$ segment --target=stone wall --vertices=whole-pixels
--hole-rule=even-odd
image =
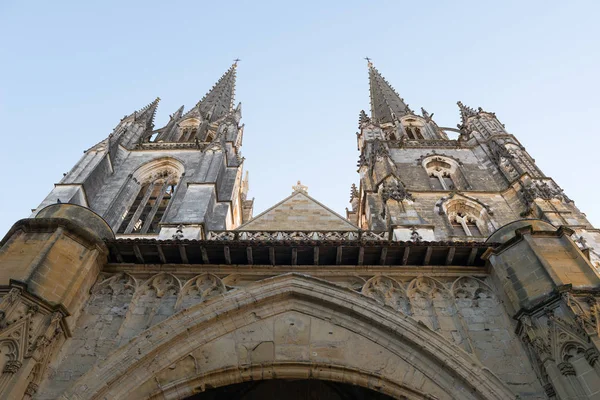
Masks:
[[[383,275],[357,277],[353,276],[337,276],[335,284],[355,288],[366,299],[371,298],[371,308],[393,309],[398,315],[414,321],[436,334],[449,346],[472,355],[523,398],[543,398],[540,386],[525,352],[514,333],[514,327],[493,290],[485,281],[479,278],[463,276],[432,278],[423,276],[399,280]],[[236,280],[205,273],[191,277],[188,272],[160,273],[150,276],[133,271],[129,273],[103,274],[94,287],[71,338],[65,343],[37,398],[44,399],[56,398],[93,367],[114,354],[117,350],[162,321],[173,319],[174,324],[182,311],[211,299],[245,290],[250,285],[260,285],[261,281]],[[339,357],[338,352],[347,352],[352,348],[358,366],[373,356],[383,366],[399,365],[386,350],[365,342],[348,344],[348,333],[344,333],[330,323],[292,313],[252,325],[211,345],[211,351],[200,349],[191,355],[190,366],[212,364],[220,360],[224,367],[234,360],[240,360],[242,349],[253,349],[246,362],[258,362],[267,355],[274,354],[285,360],[302,360],[307,357],[326,364],[329,357]],[[187,362],[182,362],[170,374],[176,373]],[[316,353],[325,358],[320,360],[309,355]],[[265,329],[267,325],[274,326],[272,333]],[[367,283],[357,285],[357,279]],[[437,389],[429,388],[430,393],[435,393]],[[230,282],[230,286],[226,286],[223,281]]]

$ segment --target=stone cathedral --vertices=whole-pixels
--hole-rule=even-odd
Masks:
[[[193,108],[176,110],[163,128],[153,126],[159,99],[122,119],[109,136],[86,151],[29,218],[17,221],[0,243],[0,399],[240,399],[339,400],[362,399],[600,399],[600,234],[559,187],[537,167],[533,158],[494,113],[459,104],[459,128],[439,127],[427,111],[414,112],[369,61],[370,113],[360,111],[357,138],[359,152],[357,184],[351,186],[349,207],[343,217],[311,197],[309,189],[298,181],[288,197],[255,217],[241,150],[244,137],[241,106],[233,103],[237,65],[233,65]]]

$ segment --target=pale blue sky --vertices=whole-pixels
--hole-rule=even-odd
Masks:
[[[106,137],[122,117],[158,97],[162,98],[156,123],[160,127],[181,104],[191,108],[238,56],[242,61],[238,69],[237,100],[243,103],[245,169],[250,171],[251,196],[256,198],[255,215],[291,193],[291,186],[299,179],[309,186],[309,193],[341,214],[348,205],[350,184],[358,182],[356,140],[358,112],[369,108],[367,67],[363,57],[370,56],[379,70],[416,111],[425,106],[439,125],[453,127],[460,121],[456,101],[495,112],[501,121],[523,143],[545,173],[555,179],[593,223],[600,224],[597,150],[600,143],[598,125],[600,40],[599,1],[470,1],[230,1],[226,2],[178,1],[25,1],[3,0],[0,4],[0,117],[2,132],[0,163],[5,172],[5,191],[0,200],[0,238],[16,220],[26,217],[89,147]]]

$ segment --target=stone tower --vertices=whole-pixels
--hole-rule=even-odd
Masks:
[[[58,202],[82,205],[100,215],[117,235],[170,238],[174,235],[188,239],[202,238],[204,230],[233,229],[251,216],[252,201],[246,201],[248,181],[243,179],[241,150],[243,134],[241,119],[241,103],[234,108],[234,98],[237,62],[235,63],[194,107],[185,113],[183,106],[174,112],[166,126],[155,130],[154,121],[160,98],[158,98],[143,108],[123,118],[108,137],[85,152],[84,156],[63,178],[33,214],[47,206]]]
[[[18,220],[0,243],[0,397],[19,399],[290,399],[600,399],[600,280],[598,272],[598,233],[552,179],[544,176],[528,153],[492,113],[459,105],[461,122],[457,129],[438,126],[424,109],[417,116],[369,62],[371,113],[360,112],[358,139],[360,184],[351,188],[351,209],[344,218],[309,195],[309,189],[298,181],[289,196],[253,218],[247,177],[243,177],[241,106],[233,107],[236,63],[190,111],[177,110],[163,129],[152,126],[159,100],[122,119],[110,136],[90,149],[28,219]]]
[[[420,236],[424,240],[462,240],[483,241],[501,226],[523,218],[542,219],[556,226],[568,226],[577,233],[573,236],[584,246],[588,241],[597,245],[599,237],[585,217],[552,179],[544,175],[533,159],[514,135],[510,134],[494,113],[472,109],[459,102],[461,121],[457,129],[438,126],[424,108],[416,115],[373,65],[369,62],[369,75],[371,106],[371,117],[362,110],[359,117],[358,147],[360,151],[358,170],[360,177],[360,187],[351,194],[352,209],[347,216],[363,229],[378,231],[390,231],[398,241]],[[455,141],[448,136],[459,136]]]

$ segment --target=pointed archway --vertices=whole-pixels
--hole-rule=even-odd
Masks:
[[[358,293],[312,277],[295,274],[286,274],[259,282],[245,288],[232,291],[179,313],[146,331],[82,377],[63,395],[63,399],[144,398],[184,399],[207,390],[252,381],[276,379],[311,379],[359,386],[396,398],[425,399],[514,399],[514,394],[494,375],[471,356],[419,323]]]

